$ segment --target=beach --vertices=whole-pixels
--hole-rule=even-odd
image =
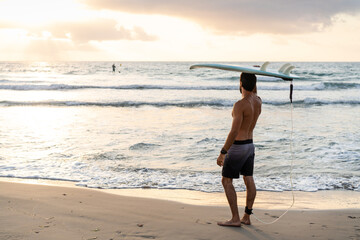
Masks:
[[[229,218],[230,212],[227,206],[217,206],[186,204],[186,203],[146,197],[146,189],[143,198],[108,193],[101,190],[67,186],[16,182],[10,182],[2,180],[0,184],[0,201],[1,205],[0,218],[0,239],[105,239],[109,240],[124,239],[360,239],[360,210],[356,204],[354,208],[342,208],[341,204],[337,208],[327,209],[302,209],[296,208],[290,211],[276,223],[267,225],[261,223],[252,218],[252,225],[239,228],[228,228],[217,226],[217,222]],[[276,210],[260,208],[255,211],[258,218],[270,222],[283,213],[283,209]],[[277,193],[272,193],[273,198],[267,201],[276,204]],[[322,199],[313,197],[311,199],[315,202]],[[331,197],[331,193],[327,192],[328,197]]]
[[[0,240],[117,240],[121,239],[208,240],[302,240],[306,239],[360,240],[360,30],[360,0],[328,1],[275,1],[257,0],[200,1],[52,0],[0,0]]]

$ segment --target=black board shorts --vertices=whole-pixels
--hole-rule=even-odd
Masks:
[[[241,141],[235,141],[228,151],[227,155],[226,155],[224,163],[222,170],[222,176],[229,178],[239,178],[240,174],[244,176],[252,176],[254,167],[255,148],[253,143],[251,139],[247,140]]]

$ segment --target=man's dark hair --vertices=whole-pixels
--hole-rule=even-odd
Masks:
[[[246,90],[252,92],[254,88],[256,85],[256,78],[255,74],[245,73],[241,73],[240,80],[242,84],[242,87]]]

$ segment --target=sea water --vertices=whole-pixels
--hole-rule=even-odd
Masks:
[[[212,192],[222,191],[221,180],[221,169],[215,161],[231,127],[231,113],[233,104],[240,99],[238,73],[211,69],[188,69],[194,62],[115,62],[116,71],[112,73],[111,62],[0,62],[0,177],[9,177],[64,180],[75,181],[78,186],[98,188],[138,188],[185,189]],[[262,112],[254,132],[254,140],[256,151],[254,178],[258,189],[266,191],[286,191],[291,189],[289,174],[292,166],[292,178],[294,190],[311,191],[341,189],[360,191],[360,63],[292,63],[297,67],[293,72],[303,78],[294,81],[293,106],[289,100],[289,82],[274,78],[258,76],[258,94],[263,100]],[[233,62],[229,64],[249,67],[259,62]],[[245,190],[241,179],[235,182],[237,190]],[[273,63],[267,68],[277,70],[284,63]]]

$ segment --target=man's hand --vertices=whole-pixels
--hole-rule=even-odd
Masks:
[[[223,166],[225,158],[225,154],[220,154],[218,158],[217,159],[217,165],[221,167],[222,166]]]

